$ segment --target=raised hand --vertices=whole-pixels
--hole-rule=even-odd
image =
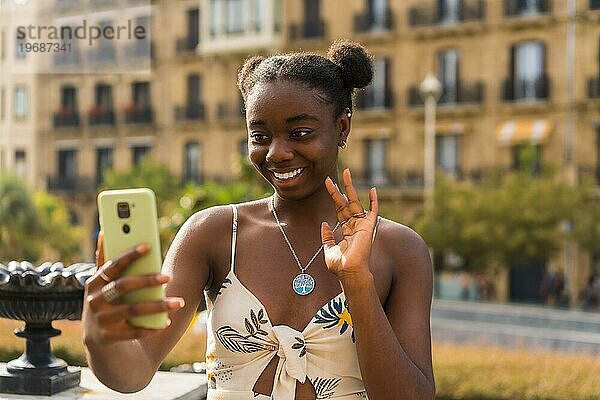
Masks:
[[[162,301],[132,303],[128,304],[121,302],[120,298],[127,293],[143,288],[161,285],[169,282],[169,276],[160,274],[137,276],[123,276],[124,272],[131,263],[144,255],[149,251],[149,247],[143,244],[131,249],[114,259],[105,262],[104,257],[102,234],[99,235],[98,242],[98,248],[96,256],[97,273],[86,282],[83,311],[82,317],[86,341],[91,341],[97,344],[107,344],[119,341],[138,338],[147,333],[152,333],[156,330],[138,328],[128,324],[127,320],[133,317],[167,311],[172,311],[182,308],[184,303],[182,298],[167,298]]]
[[[349,169],[344,169],[342,176],[346,195],[342,193],[337,185],[328,177],[324,183],[335,204],[338,219],[342,227],[343,239],[336,245],[332,228],[324,221],[321,227],[321,236],[324,247],[325,262],[329,270],[337,276],[342,281],[347,278],[359,277],[369,272],[369,261],[371,248],[378,217],[378,208],[377,193],[375,188],[371,188],[369,193],[370,209],[367,213],[362,206],[352,182],[351,174]]]

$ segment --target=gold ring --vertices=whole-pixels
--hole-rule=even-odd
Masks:
[[[112,280],[109,276],[105,274],[104,270],[102,270],[99,275],[101,279],[103,279],[105,282],[110,283]]]
[[[340,223],[340,225],[343,225],[350,221],[350,219],[355,218],[362,218],[366,217],[368,211],[364,210],[362,212],[356,213],[352,215],[345,220]]]
[[[102,287],[101,291],[104,298],[107,302],[113,302],[118,299],[119,299],[121,295],[116,288],[116,282],[111,280],[108,284]]]

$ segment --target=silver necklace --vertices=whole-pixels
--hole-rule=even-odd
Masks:
[[[314,278],[309,274],[305,272],[323,249],[323,245],[322,244],[316,252],[304,267],[302,265],[294,249],[281,224],[275,209],[274,196],[273,196],[270,203],[272,213],[281,233],[291,252],[301,272],[297,275],[296,275],[292,281],[292,287],[295,293],[302,296],[310,294],[314,290],[315,284]],[[339,220],[333,230],[334,233],[340,225]]]

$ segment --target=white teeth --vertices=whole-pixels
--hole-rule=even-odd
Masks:
[[[274,176],[278,179],[283,180],[293,178],[299,175],[303,170],[303,168],[298,168],[298,169],[285,173],[281,173],[273,172]]]

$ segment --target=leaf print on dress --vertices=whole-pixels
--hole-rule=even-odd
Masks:
[[[229,278],[225,278],[218,291],[216,295],[217,296],[221,295],[223,290],[227,288],[227,285],[229,285],[232,283],[230,279]]]
[[[315,390],[316,395],[316,399],[324,399],[331,398],[335,393],[334,389],[338,386],[342,379],[340,378],[325,378],[315,377],[312,381],[313,386]]]
[[[301,357],[305,356],[306,354],[306,347],[305,342],[302,338],[298,337],[294,337],[297,343],[294,343],[291,347],[291,348],[296,350],[301,349],[301,350],[298,356]]]
[[[326,305],[321,308],[314,317],[314,323],[325,324],[322,329],[329,329],[337,325],[341,328],[339,334],[343,335],[349,327],[352,327],[352,319],[348,309],[347,300],[342,303],[342,299],[334,298]],[[352,342],[355,342],[354,332],[352,328],[352,334],[351,333]]]
[[[232,352],[250,353],[260,351],[272,351],[277,350],[277,346],[271,342],[260,337],[258,335],[267,336],[267,332],[261,329],[261,325],[268,322],[264,318],[264,311],[260,309],[257,316],[254,310],[250,310],[250,320],[247,318],[244,319],[245,325],[248,335],[242,334],[230,326],[226,325],[217,329],[216,335],[220,343],[228,350]]]

